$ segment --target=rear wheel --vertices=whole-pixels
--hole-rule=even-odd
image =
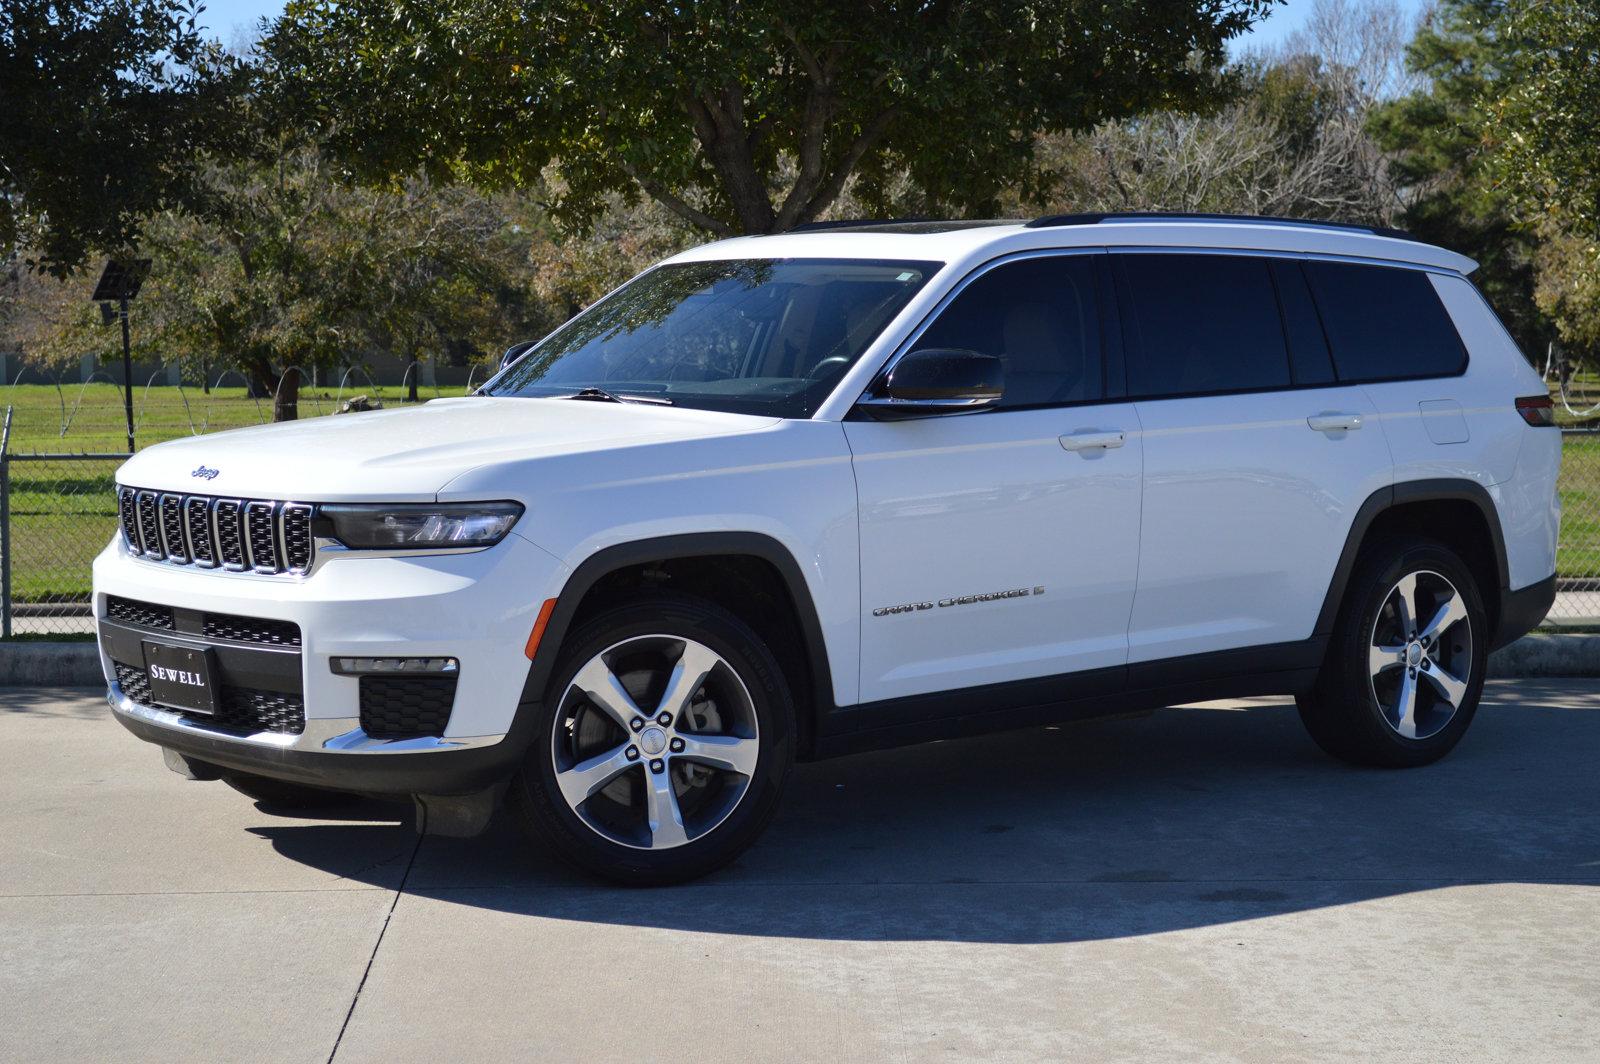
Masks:
[[[1450,752],[1469,726],[1480,699],[1487,653],[1487,619],[1475,578],[1458,556],[1440,544],[1418,539],[1391,539],[1364,552],[1351,579],[1324,667],[1313,692],[1298,699],[1299,713],[1315,741],[1326,751],[1351,763],[1388,767],[1406,767],[1430,763]]]
[[[244,773],[228,772],[219,776],[228,786],[269,808],[294,809],[326,808],[350,803],[356,800],[355,796],[346,792],[322,789]]]
[[[772,816],[793,761],[794,709],[785,679],[770,651],[742,621],[711,603],[683,596],[650,595],[603,612],[574,632],[564,647],[540,713],[537,735],[510,793],[512,809],[534,837],[580,868],[608,879],[640,885],[676,882],[700,876],[730,861],[752,843]]]

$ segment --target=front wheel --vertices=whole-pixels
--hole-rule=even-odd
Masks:
[[[683,596],[651,594],[607,610],[581,626],[565,643],[525,763],[510,789],[512,809],[532,835],[571,863],[597,876],[632,885],[664,884],[695,878],[729,862],[752,843],[772,816],[793,761],[794,707],[782,671],[760,638],[735,616],[709,602]]]
[[[1410,538],[1386,540],[1363,553],[1350,580],[1323,670],[1312,693],[1298,698],[1299,714],[1315,741],[1327,752],[1354,764],[1404,768],[1434,762],[1454,748],[1474,716],[1482,690],[1489,639],[1486,612],[1473,574],[1455,553],[1435,542]]]

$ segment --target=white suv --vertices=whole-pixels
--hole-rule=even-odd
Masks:
[[[1290,693],[1320,746],[1361,765],[1413,766],[1439,759],[1463,736],[1478,702],[1488,653],[1537,624],[1553,601],[1560,446],[1547,391],[1467,278],[1472,261],[1394,232],[1290,221],[1186,216],[1066,216],[1021,223],[842,224],[701,246],[648,270],[522,354],[472,397],[181,440],[142,451],[119,472],[123,528],[93,567],[101,652],[116,718],[191,778],[222,778],[265,801],[307,801],[333,791],[416,796],[420,827],[459,834],[480,830],[502,795],[537,840],[586,870],[632,883],[695,877],[737,856],[768,823],[794,760],[1227,696]]]

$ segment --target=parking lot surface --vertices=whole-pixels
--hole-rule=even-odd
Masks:
[[[1492,681],[1473,731],[1446,762],[1410,773],[1349,769],[1315,750],[1286,700],[1264,699],[1161,711],[1149,717],[1034,730],[800,766],[773,828],[737,865],[701,882],[667,890],[622,890],[583,880],[529,849],[506,822],[478,840],[417,839],[408,807],[366,801],[315,820],[273,815],[219,783],[190,783],[163,769],[159,753],[122,731],[94,691],[0,689],[0,1061],[544,1061],[1311,1060],[1600,1060],[1600,685],[1593,681]]]

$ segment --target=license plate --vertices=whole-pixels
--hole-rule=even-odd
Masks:
[[[211,649],[144,641],[143,648],[152,701],[156,703],[190,712],[214,714],[216,710],[215,688],[213,682],[215,674],[213,655]]]

